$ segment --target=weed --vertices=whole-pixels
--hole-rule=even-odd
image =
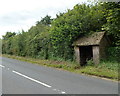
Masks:
[[[118,80],[118,63],[114,61],[114,62],[107,61],[103,61],[99,64],[96,66],[95,67],[92,60],[90,60],[87,62],[88,66],[81,67],[80,65],[74,62],[59,60],[60,61],[54,60],[42,60],[33,58],[25,57],[14,56],[12,55],[13,56],[9,55],[2,55],[9,58],[11,58],[16,59],[28,62],[35,64],[46,66],[51,67],[63,69],[68,71],[81,74],[82,73],[86,74],[93,75],[101,77],[103,77],[111,79]]]
[[[89,66],[93,66],[94,64],[93,60],[91,59],[87,61],[87,65]]]

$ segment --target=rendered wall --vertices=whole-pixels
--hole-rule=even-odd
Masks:
[[[80,63],[80,52],[79,47],[75,46],[74,48],[75,54],[75,58],[77,63]]]
[[[95,46],[91,47],[93,48],[93,61],[95,64],[99,64],[100,62],[100,50],[99,46]]]

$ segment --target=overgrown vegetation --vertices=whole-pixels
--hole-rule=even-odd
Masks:
[[[20,60],[28,62],[35,64],[42,65],[49,67],[52,67],[57,68],[62,70],[66,70],[72,72],[80,74],[82,73],[84,74],[97,76],[105,78],[108,78],[114,80],[119,80],[120,78],[118,78],[118,62],[103,62],[97,66],[90,65],[82,67],[80,67],[80,65],[74,62],[66,61],[47,60],[43,60],[27,57],[23,57],[17,56],[11,55],[13,56],[9,55],[5,55],[5,54],[2,56],[6,57]]]
[[[41,21],[37,21],[36,25],[31,27],[27,32],[23,32],[25,31],[23,29],[22,32],[18,33],[12,32],[8,32],[3,36],[2,43],[2,53],[5,54],[20,56],[26,57],[30,57],[40,59],[54,60],[63,61],[67,60],[68,61],[74,61],[74,53],[72,43],[79,37],[83,36],[88,35],[93,32],[106,31],[108,35],[112,42],[110,47],[106,51],[108,55],[108,58],[106,59],[106,63],[102,62],[100,66],[94,67],[93,71],[90,72],[90,74],[100,74],[102,73],[104,68],[103,66],[109,70],[115,71],[113,72],[117,73],[117,69],[117,65],[120,59],[120,32],[119,27],[120,29],[120,6],[119,2],[105,2],[103,3],[99,3],[91,5],[83,4],[79,4],[75,5],[73,9],[69,10],[65,13],[61,13],[56,15],[56,18],[53,19],[49,16],[48,15],[44,17]],[[81,72],[85,73],[89,73],[89,72],[85,70],[90,67],[86,67]],[[93,65],[91,60],[90,62],[89,60],[88,65]],[[58,65],[53,64],[57,67]],[[99,73],[99,70],[103,70],[101,71]],[[65,65],[61,65],[59,66],[63,66]],[[116,68],[115,70],[112,69]]]

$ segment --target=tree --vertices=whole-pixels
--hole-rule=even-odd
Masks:
[[[7,32],[5,36],[3,36],[3,39],[6,40],[10,38],[11,37],[15,36],[17,34],[15,32],[11,33],[13,32]]]
[[[73,45],[74,40],[83,36],[91,34],[93,32],[102,31],[106,31],[108,35],[112,37],[111,41],[113,41],[113,46],[115,47],[113,51],[109,50],[113,53],[115,53],[115,56],[119,57],[120,52],[117,50],[120,50],[120,34],[119,30],[120,26],[120,16],[119,2],[115,3],[116,2],[106,2],[102,3],[97,3],[89,5],[85,4],[79,4],[75,5],[73,9],[69,10],[65,13],[59,13],[55,19],[51,19],[51,17],[47,15],[39,21],[38,20],[36,25],[31,27],[27,32],[22,31],[21,33],[17,34],[13,32],[7,32],[5,36],[3,36],[3,44],[2,49],[3,47],[3,53],[10,54],[12,54],[22,56],[28,56],[36,58],[41,58],[46,59],[54,57],[58,57],[67,60],[73,60],[74,55],[72,54],[74,53],[72,43]]]
[[[57,56],[61,58],[68,59],[72,59],[73,57],[73,50],[72,43],[79,37],[81,37],[88,34],[93,31],[95,32],[97,31],[101,31],[101,28],[104,23],[105,25],[106,20],[104,18],[104,14],[103,14],[101,6],[97,5],[88,5],[84,4],[78,5],[78,4],[71,10],[67,10],[69,11],[59,16],[54,20],[53,21],[51,29],[51,38],[52,44],[54,51],[53,49],[54,56]]]
[[[120,28],[119,30],[120,26],[120,2],[109,2],[107,3],[103,3],[102,5],[105,9],[104,13],[106,17],[107,22],[104,24],[102,29],[106,31],[107,31],[108,35],[109,35],[113,38],[111,38],[113,42],[113,45],[119,45],[120,47]]]
[[[51,23],[53,19],[51,19],[51,16],[46,15],[45,17],[40,20],[42,21],[37,21],[37,25],[40,24],[48,25],[48,27]]]

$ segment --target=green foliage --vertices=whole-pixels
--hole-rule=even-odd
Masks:
[[[50,18],[52,17],[47,15],[43,18],[42,19],[41,21],[37,21],[37,25],[41,24],[46,25],[50,25],[53,19]]]
[[[54,56],[58,56],[64,58],[65,60],[68,59],[73,59],[73,49],[72,44],[77,38],[88,34],[92,31],[94,31],[94,32],[99,30],[100,31],[102,26],[105,22],[103,13],[101,7],[102,6],[96,6],[98,5],[93,6],[83,4],[81,5],[76,5],[73,10],[68,10],[68,12],[61,15],[57,18],[52,22],[52,26],[50,32],[51,32],[51,36],[52,46],[54,50],[53,49]]]
[[[110,2],[108,3],[104,3],[102,6],[105,8],[104,11],[105,9],[104,13],[106,17],[107,22],[103,25],[103,30],[107,31],[108,35],[109,35],[113,38],[111,38],[113,42],[112,41],[113,45],[117,45],[120,46],[120,3],[118,2]]]
[[[107,56],[109,61],[116,61],[120,62],[120,46],[116,46],[118,47],[109,47],[107,51]]]
[[[112,57],[119,57],[119,53],[120,48],[118,47],[120,44],[120,34],[119,30],[120,26],[120,14],[119,3],[109,2],[108,3],[104,2],[105,3],[98,3],[89,5],[85,4],[79,4],[75,5],[73,9],[71,10],[68,9],[66,13],[63,13],[57,14],[55,19],[51,19],[51,17],[47,15],[39,21],[37,21],[36,25],[31,27],[27,32],[22,31],[21,33],[17,34],[13,32],[7,32],[5,36],[3,36],[3,40],[2,49],[3,49],[2,53],[7,54],[12,54],[20,56],[27,56],[36,58],[49,59],[62,60],[66,60],[73,61],[74,56],[74,52],[73,47],[72,45],[75,40],[79,37],[79,38],[83,36],[88,35],[92,32],[100,31],[105,30],[110,37],[112,42],[112,47],[114,47],[114,49],[109,49],[108,52]],[[91,61],[89,63],[93,64],[91,62]]]
[[[107,61],[103,62],[97,66],[88,66],[80,67],[80,65],[75,63],[75,62],[62,61],[44,60],[31,58],[25,57],[16,56],[12,55],[13,56],[9,55],[2,55],[9,58],[11,58],[16,59],[28,62],[35,64],[43,65],[45,66],[57,68],[64,70],[66,70],[72,72],[79,73],[79,74],[83,73],[85,74],[97,76],[102,77],[113,79],[118,80],[120,80],[120,78],[118,78],[118,63],[116,62],[111,62]]]
[[[110,70],[105,67],[96,67],[92,66],[89,66],[85,67],[80,70],[76,70],[77,73],[82,73],[96,76],[107,78],[119,80],[118,75],[118,71],[116,71]]]
[[[30,32],[27,32],[26,45],[25,52],[26,50],[26,55],[29,56],[35,57],[39,57],[39,55],[41,55],[43,51],[46,51],[48,47],[47,48],[48,44],[48,41],[49,37],[48,39],[49,33],[49,26],[44,26],[46,25],[39,24],[39,25],[31,27],[32,28],[28,31]]]
[[[87,65],[89,66],[93,66],[94,64],[93,60],[91,59],[87,61]]]
[[[120,12],[119,1],[118,3],[112,2],[107,2],[109,3],[103,2],[105,3],[98,3],[91,5],[81,4],[80,6],[79,4],[75,5],[73,9],[69,10],[65,13],[61,13],[57,15],[55,19],[51,19],[51,17],[47,15],[40,21],[39,22],[38,20],[36,25],[31,27],[27,32],[22,31],[21,33],[17,34],[13,32],[7,32],[5,36],[3,36],[2,43],[2,53],[5,54],[15,55],[20,56],[25,56],[18,59],[30,62],[48,66],[58,68],[63,68],[63,69],[78,73],[83,73],[93,75],[110,78],[117,79],[118,79],[118,62],[120,62],[120,28]],[[86,35],[90,35],[90,33],[98,31],[104,31],[102,30],[106,31],[108,36],[110,37],[112,44],[108,49],[107,52],[106,50],[108,56],[107,60],[103,61],[99,64],[96,66],[92,66],[94,61],[90,60],[86,63],[90,66],[85,66],[81,68],[79,64],[68,62],[64,62],[64,60],[71,61],[73,61],[74,55],[73,47],[72,45],[75,39],[76,40],[79,36],[79,38]],[[31,57],[33,58],[31,59],[26,59],[23,57]],[[37,58],[46,59],[48,60],[32,59]],[[55,60],[57,61],[52,61]]]
[[[10,32],[8,33],[4,36],[3,37],[3,46],[2,44],[3,53],[8,54],[22,56],[28,56],[36,58],[40,57],[46,59],[48,58],[48,48],[49,44],[48,46],[49,38],[49,30],[50,26],[42,24],[41,22],[40,24],[36,24],[36,26],[32,26],[28,31],[29,32],[25,32],[22,30],[23,31],[16,35],[14,35],[14,34]]]
[[[102,61],[98,66],[99,69],[105,68],[109,70],[116,71],[117,72],[119,68],[118,62],[114,61]]]
[[[16,33],[15,32],[11,33],[13,32],[7,32],[5,36],[3,36],[3,39],[6,40],[16,35]]]

